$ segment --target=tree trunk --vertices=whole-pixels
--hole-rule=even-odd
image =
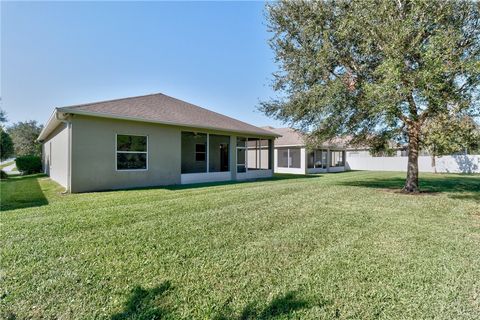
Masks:
[[[402,190],[403,192],[412,193],[419,193],[418,180],[418,164],[419,142],[419,124],[415,123],[409,126],[408,131],[409,142],[408,149],[409,151],[408,156],[407,175],[406,179],[405,184]]]
[[[434,173],[437,173],[436,164],[436,149],[434,144],[432,148],[432,149],[430,153],[431,153],[431,157],[432,161],[431,162],[431,166],[433,167],[434,171]]]
[[[434,173],[437,173],[436,162],[436,158],[435,154],[431,154],[433,155],[430,157],[432,157],[431,166],[433,167],[434,171]]]

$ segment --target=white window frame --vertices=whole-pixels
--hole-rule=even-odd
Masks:
[[[317,168],[321,169],[325,169],[327,168],[328,156],[328,150],[326,149],[314,149],[310,152],[313,152],[313,167],[309,167],[309,169]],[[317,166],[317,162],[320,160],[321,165],[319,166]],[[318,158],[317,157],[317,153],[320,153],[320,159]],[[324,156],[325,154],[325,158]]]
[[[236,152],[235,156],[236,160],[236,173],[238,174],[247,173],[248,171],[248,137],[239,136],[237,136],[236,139],[237,139],[236,144]],[[245,163],[243,164],[239,164],[238,161],[238,149],[240,149],[244,151],[245,153]],[[238,144],[238,139],[239,137],[241,138],[245,138],[245,147],[239,147]],[[244,172],[238,172],[238,167],[240,166],[244,166],[245,170]]]
[[[277,151],[277,162],[276,164],[278,168],[290,168],[290,148],[286,147],[280,147]],[[287,153],[287,165],[286,167],[282,166],[279,166],[278,161],[279,163],[280,158],[279,154],[278,156],[279,150],[281,152],[286,149]]]
[[[148,171],[149,167],[149,136],[147,135],[136,134],[124,133],[116,133],[115,136],[115,170],[118,172],[144,171]],[[146,154],[146,168],[144,169],[118,169],[118,153],[142,153]],[[118,135],[133,136],[146,137],[147,141],[146,147],[147,151],[118,151],[118,147],[117,145],[118,139]]]
[[[201,144],[203,143],[196,143],[195,146],[195,160],[196,162],[200,162],[207,161],[207,144],[209,143]],[[196,151],[196,146],[198,145],[203,145],[205,146],[205,150],[204,152],[200,152]],[[197,155],[198,154],[204,154],[205,158],[205,160],[198,160],[196,159]],[[207,141],[208,142],[208,138]]]
[[[332,149],[334,150],[330,150],[330,161],[329,166],[332,167],[344,167],[345,165],[345,152],[346,151],[342,150]],[[342,160],[342,165],[337,165],[338,161],[338,160],[341,156]],[[338,157],[334,156],[334,153],[339,153],[340,156],[337,158]],[[331,162],[334,160],[336,160],[334,164]]]
[[[269,162],[267,164],[267,168],[262,168],[262,152],[263,150],[267,150],[267,157],[269,160],[270,156],[269,152],[270,148],[269,143],[269,139],[259,138],[251,138],[251,140],[247,138],[246,139],[246,170],[248,170],[248,151],[250,150],[254,150],[255,152],[256,165],[259,168],[255,168],[255,171],[262,170],[271,170]],[[255,142],[255,147],[254,145],[253,149],[249,149],[248,143],[249,141],[253,141]],[[266,146],[262,146],[262,141],[267,141],[267,145]],[[258,153],[258,159],[257,156],[257,151]],[[240,147],[238,148],[242,148],[244,147]]]
[[[300,157],[301,157],[302,149],[298,147],[280,147],[279,149],[287,150],[287,167],[282,167],[278,165],[279,158],[277,150],[277,167],[282,168],[286,168],[299,169],[302,167],[301,163],[301,159],[300,162],[300,167],[292,167],[293,159],[290,154],[290,150],[293,149],[298,149],[300,153]]]

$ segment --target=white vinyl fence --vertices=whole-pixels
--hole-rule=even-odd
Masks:
[[[346,166],[348,170],[360,170],[383,171],[406,171],[407,167],[408,157],[347,157],[346,162]],[[436,157],[436,168],[438,173],[480,173],[480,155],[453,155],[451,156],[446,156]],[[434,172],[434,168],[432,166],[432,158],[429,156],[419,156],[419,172]]]

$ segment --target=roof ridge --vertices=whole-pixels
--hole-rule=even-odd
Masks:
[[[220,116],[225,117],[244,124],[258,128],[266,131],[264,128],[257,126],[254,125],[237,119],[220,113],[206,108],[189,102],[182,100],[165,94],[159,93],[162,95],[170,98],[187,104],[201,109],[209,112],[214,113]]]
[[[153,93],[136,96],[120,98],[113,99],[103,100],[87,103],[78,104],[60,107],[59,106],[60,109],[67,108],[74,108],[88,106],[103,103],[118,101],[133,99],[145,97],[159,95],[161,95],[168,96],[157,91],[157,93]]]

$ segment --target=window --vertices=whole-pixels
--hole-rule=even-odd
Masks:
[[[246,138],[241,137],[237,137],[237,172],[240,173],[246,172]]]
[[[215,135],[211,134],[209,136],[209,157],[208,155],[209,163],[209,172],[225,172],[230,170],[229,163],[229,152],[230,136]]]
[[[268,140],[260,140],[260,157],[261,155],[260,168],[263,169],[272,169],[271,167],[270,154],[271,156],[270,147],[270,141]]]
[[[206,147],[205,143],[200,143],[202,144],[196,144],[195,147],[195,160],[198,161],[206,161]]]
[[[327,150],[314,150],[309,153],[308,160],[308,168],[326,168],[327,164]]]
[[[147,136],[127,135],[116,135],[116,169],[120,171],[121,170],[147,170],[148,146],[148,140]]]
[[[207,134],[203,133],[189,132],[181,132],[181,173],[200,173],[207,172],[207,155],[206,151],[207,141]]]
[[[317,150],[315,154],[316,158],[315,160],[315,164],[316,168],[327,168],[328,156],[328,151],[326,150]]]
[[[292,168],[301,168],[301,149],[299,148],[279,148],[277,152],[277,167]]]
[[[308,154],[307,163],[307,167],[310,168],[315,168],[315,155],[314,151],[310,151]]]
[[[332,167],[339,167],[344,166],[344,152],[342,151],[331,151],[330,154],[330,160],[331,158],[330,165]]]
[[[289,151],[289,167],[292,168],[300,168],[301,166],[301,158],[300,153],[301,155],[300,148],[290,148]]]
[[[264,139],[264,140],[256,138],[248,138],[247,144],[248,148],[248,153],[247,157],[248,161],[248,170],[260,170],[269,169],[269,141]]]
[[[288,168],[288,157],[289,159],[288,153],[288,149],[281,148],[283,149],[277,149],[277,166],[280,167]]]

